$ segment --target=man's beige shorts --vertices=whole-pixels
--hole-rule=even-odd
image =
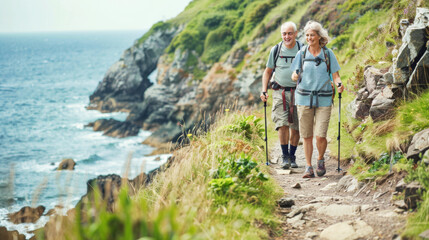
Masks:
[[[330,119],[332,106],[326,107],[315,107],[311,108],[308,106],[297,105],[298,110],[299,126],[299,130],[301,138],[308,138],[314,136],[322,137],[326,137]],[[312,132],[314,128],[314,133]]]
[[[275,128],[277,131],[280,127],[285,126],[287,126],[295,130],[299,130],[298,120],[298,116],[296,106],[295,108],[293,119],[293,123],[289,123],[288,121],[289,111],[289,103],[291,98],[291,94],[290,91],[285,91],[286,105],[286,112],[283,107],[282,91],[284,90],[274,90],[272,96],[273,94],[273,96],[272,119],[275,124]]]

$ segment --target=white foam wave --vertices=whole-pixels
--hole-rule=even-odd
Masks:
[[[70,125],[74,128],[80,129],[84,129],[85,124],[81,123],[74,123],[76,124],[72,124]]]

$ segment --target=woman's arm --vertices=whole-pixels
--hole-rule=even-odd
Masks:
[[[341,93],[344,89],[344,84],[343,86],[339,73],[340,72],[336,72],[332,74],[334,82],[337,87],[338,93]],[[339,84],[341,83],[341,85],[339,88]]]

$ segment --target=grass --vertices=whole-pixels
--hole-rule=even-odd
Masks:
[[[121,190],[114,213],[103,211],[103,203],[96,204],[97,214],[92,211],[86,213],[94,216],[81,223],[79,213],[74,220],[67,218],[56,220],[58,228],[47,228],[44,233],[39,234],[41,240],[44,234],[50,239],[226,239],[266,239],[278,229],[279,221],[274,214],[276,204],[275,200],[281,197],[283,192],[273,179],[267,177],[267,166],[265,165],[264,136],[263,128],[264,124],[263,115],[259,112],[251,116],[248,112],[230,111],[217,114],[216,122],[207,133],[199,135],[188,135],[191,140],[189,145],[174,152],[175,159],[172,166],[158,175],[148,187],[140,189],[137,195],[128,198],[127,188]],[[214,182],[221,184],[226,181],[231,181],[235,186],[223,186],[226,191],[215,191]]]

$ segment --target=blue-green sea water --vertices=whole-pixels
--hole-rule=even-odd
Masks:
[[[35,224],[24,224],[14,225],[7,221],[6,214],[18,210],[24,206],[44,205],[48,210],[56,205],[61,205],[72,208],[86,191],[86,180],[105,174],[123,174],[127,155],[132,154],[130,178],[135,176],[141,171],[148,171],[157,167],[164,162],[168,156],[161,156],[162,161],[155,161],[155,156],[147,156],[153,149],[140,143],[151,134],[142,130],[138,136],[120,139],[103,136],[101,132],[95,132],[83,126],[102,117],[123,120],[128,116],[124,113],[103,114],[99,112],[85,109],[89,102],[89,97],[110,66],[119,59],[123,51],[145,32],[139,31],[127,31],[125,32],[86,32],[0,34],[0,218],[0,226],[5,226],[9,229],[17,229],[24,233],[44,225],[45,217]],[[75,171],[53,171],[63,158],[73,158],[77,163]]]

